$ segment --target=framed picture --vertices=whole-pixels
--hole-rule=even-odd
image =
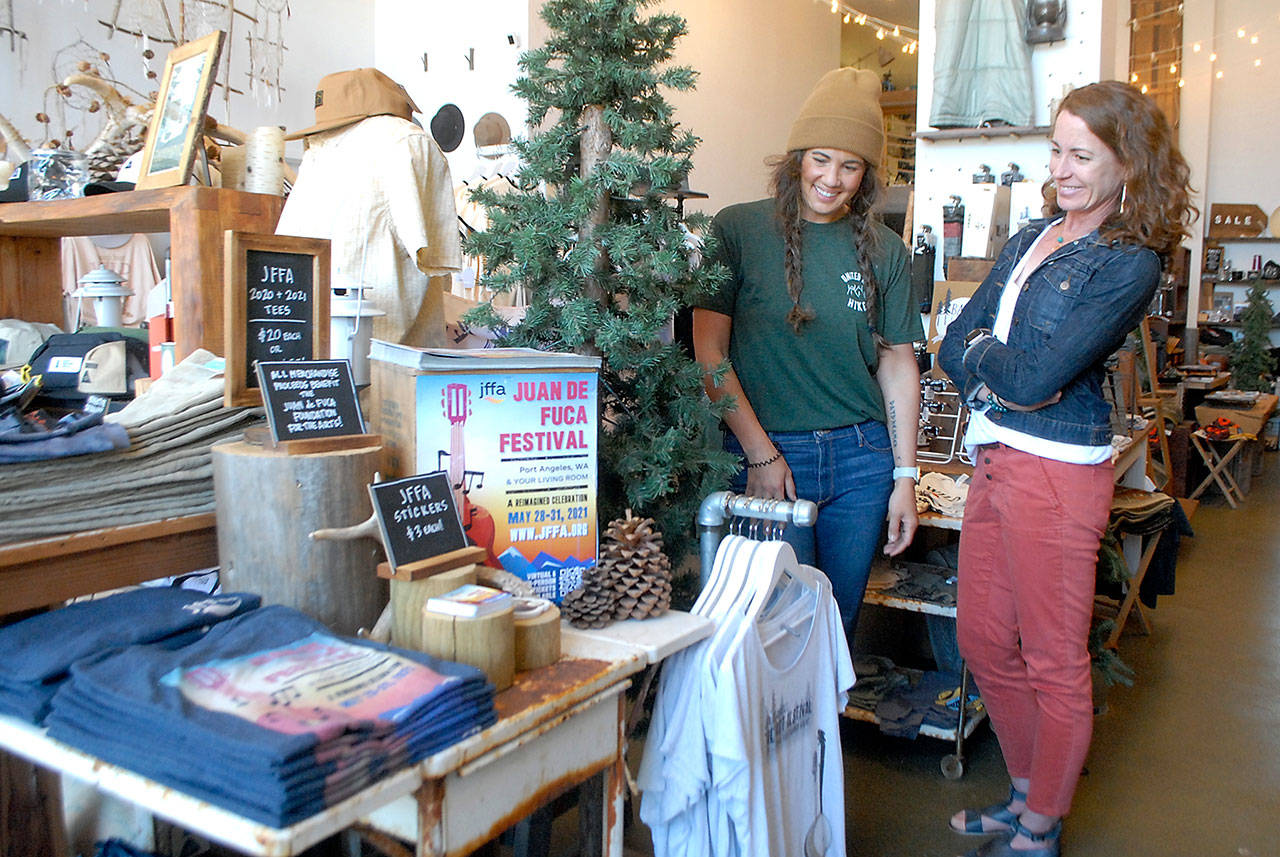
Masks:
[[[207,36],[177,47],[169,53],[143,153],[137,189],[159,188],[186,184],[201,137],[201,129],[218,64],[224,33],[216,31]]]
[[[1215,292],[1213,296],[1213,300],[1212,304],[1214,316],[1214,320],[1221,322],[1229,322],[1233,320],[1234,316],[1234,295],[1229,292]]]
[[[224,403],[227,407],[258,406],[262,400],[256,368],[257,362],[308,361],[329,358],[330,318],[330,241],[322,239],[229,231],[224,232],[224,349],[226,354]]]
[[[1221,266],[1223,254],[1223,248],[1220,246],[1210,246],[1205,248],[1203,269],[1205,273],[1217,274]]]

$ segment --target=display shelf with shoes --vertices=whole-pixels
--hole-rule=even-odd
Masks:
[[[871,656],[854,661],[858,680],[844,713],[845,718],[879,725],[886,734],[914,738],[917,734],[955,743],[954,753],[944,756],[939,765],[946,779],[959,779],[964,773],[964,743],[987,716],[966,669],[960,660],[958,672],[949,669],[923,670],[897,666],[887,657]],[[956,609],[954,570],[929,563],[876,561],[863,603],[954,620]],[[963,707],[958,703],[961,698],[969,700]]]

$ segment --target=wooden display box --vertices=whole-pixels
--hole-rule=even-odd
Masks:
[[[1219,418],[1224,417],[1240,426],[1242,432],[1261,438],[1265,424],[1277,407],[1277,396],[1270,394],[1262,394],[1251,409],[1231,408],[1202,404],[1195,407],[1196,420],[1202,426],[1209,425]]]
[[[170,234],[172,304],[175,360],[181,360],[199,347],[223,355],[223,231],[230,229],[259,233],[273,233],[283,204],[282,197],[216,188],[186,186],[147,190],[137,190],[72,199],[0,204],[0,316],[64,324],[60,240],[64,236],[165,232]]]
[[[573,354],[551,354],[524,349],[464,350],[436,349],[417,356],[375,340],[370,367],[370,429],[384,436],[389,474],[398,477],[447,470],[467,536],[488,552],[484,564],[506,570],[530,582],[538,596],[557,602],[580,585],[582,573],[596,563],[598,531],[596,511],[598,459],[598,360]],[[414,357],[414,367],[379,358],[380,353],[406,362]]]

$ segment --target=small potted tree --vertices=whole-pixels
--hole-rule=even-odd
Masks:
[[[1243,391],[1270,392],[1273,383],[1274,363],[1269,336],[1273,312],[1265,287],[1260,283],[1255,283],[1250,289],[1247,296],[1248,303],[1241,316],[1242,328],[1242,337],[1234,346],[1231,364],[1234,386]]]

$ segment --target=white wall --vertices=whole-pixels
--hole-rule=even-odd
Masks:
[[[34,120],[35,113],[47,109],[44,90],[55,82],[52,69],[55,53],[78,40],[110,55],[110,68],[120,80],[145,94],[158,89],[158,80],[147,81],[142,63],[140,39],[118,32],[113,35],[98,21],[109,20],[115,4],[112,0],[21,0],[13,5],[14,26],[28,37],[11,51],[9,37],[0,35],[0,114],[7,116],[28,139],[37,144],[43,140],[43,128]],[[292,4],[293,14],[284,18],[282,25],[286,50],[282,73],[283,94],[278,98],[268,91],[258,97],[232,94],[228,104],[221,90],[214,91],[209,113],[222,122],[247,131],[259,125],[278,124],[294,130],[313,123],[313,94],[316,82],[326,73],[370,64],[374,53],[372,5],[366,0],[307,0]],[[225,49],[232,51],[231,85],[244,90],[248,59],[247,28],[239,20]],[[87,127],[74,139],[82,145],[92,139],[98,128],[96,117],[78,117]],[[151,44],[156,56],[150,66],[161,76],[169,45]],[[174,26],[178,28],[177,3],[168,1]],[[191,33],[192,39],[205,33]]]
[[[476,169],[473,129],[476,121],[487,112],[498,112],[508,121],[514,137],[521,134],[527,113],[524,103],[509,91],[518,74],[517,59],[529,46],[529,0],[472,0],[463,4],[452,0],[378,0],[374,6],[374,56],[378,67],[406,87],[422,112],[421,120],[425,128],[443,105],[451,103],[459,108],[466,124],[462,142],[448,157],[455,181],[468,178]],[[474,69],[468,61],[474,49]]]
[[[420,107],[424,126],[446,102],[459,106],[467,123],[463,143],[449,157],[455,178],[465,178],[475,167],[472,125],[485,111],[503,114],[518,135],[527,111],[508,89],[517,76],[517,55],[539,40],[543,25],[536,17],[539,0],[308,0],[292,4],[293,15],[285,20],[284,95],[280,102],[233,95],[229,107],[216,92],[209,112],[219,120],[247,131],[260,124],[281,124],[294,131],[313,122],[312,92],[320,77],[332,71],[374,65],[405,85]],[[670,93],[680,122],[704,139],[696,154],[691,186],[711,195],[706,201],[689,201],[688,208],[709,211],[766,194],[765,158],[780,151],[796,111],[818,77],[840,64],[840,17],[810,0],[668,0],[658,8],[685,16],[690,32],[679,44],[677,59],[701,72],[697,89],[690,93]],[[121,79],[147,93],[156,87],[143,77],[138,40],[118,33],[112,38],[97,20],[109,18],[114,0],[45,0],[15,4],[15,24],[29,36],[21,51],[7,51],[7,40],[0,37],[0,110],[36,143],[42,131],[33,116],[43,108],[42,89],[52,83],[50,67],[54,51],[80,37],[112,56],[112,69]],[[242,76],[247,54],[242,31],[232,38],[233,80]],[[291,159],[299,158],[302,144],[294,142],[286,152]],[[165,48],[161,46],[152,67],[161,73]],[[466,62],[474,48],[474,71]]]
[[[802,0],[667,0],[661,8],[687,18],[688,34],[677,46],[676,62],[692,66],[700,73],[696,91],[667,95],[676,108],[676,120],[703,139],[694,156],[695,169],[689,180],[692,188],[709,194],[709,199],[686,201],[686,209],[712,213],[729,204],[767,196],[768,169],[763,163],[768,156],[782,152],[791,126],[803,101],[822,74],[840,65],[840,17],[830,13],[830,6]]]
[[[1280,207],[1280,165],[1274,156],[1275,143],[1280,137],[1280,10],[1274,0],[1202,0],[1184,9],[1183,70],[1187,81],[1182,100],[1182,146],[1193,168],[1193,182],[1202,214],[1193,248],[1189,316],[1200,310],[1197,277],[1202,257],[1204,222],[1212,203],[1253,203],[1269,216]],[[1236,267],[1247,269],[1252,255],[1259,252],[1265,260],[1280,260],[1280,243],[1250,245],[1226,244],[1226,255]],[[1263,235],[1280,236],[1279,217]],[[1271,290],[1272,306],[1280,310],[1280,290]],[[1237,304],[1244,303],[1245,286],[1234,289]],[[1246,38],[1237,38],[1237,29],[1244,27]],[[1251,35],[1259,35],[1259,45],[1250,44]],[[1208,61],[1211,50],[1219,55],[1215,62]],[[1202,49],[1197,53],[1193,49],[1198,42]]]
[[[920,140],[917,144],[914,231],[918,234],[922,225],[932,225],[935,235],[942,235],[942,206],[952,194],[963,196],[980,164],[988,164],[997,175],[1015,161],[1027,179],[1039,183],[1048,178],[1048,149],[1046,135],[1034,134],[1015,138],[1007,136],[940,141]],[[1048,125],[1052,104],[1068,89],[1102,79],[1102,68],[1114,69],[1121,39],[1126,57],[1128,32],[1115,24],[1116,0],[1070,0],[1064,40],[1032,47],[1032,67],[1034,123],[1038,126]],[[920,0],[918,130],[926,130],[933,97],[934,62],[937,44],[935,0]],[[936,276],[942,277],[942,255],[939,251]],[[965,248],[961,255],[976,255]]]

